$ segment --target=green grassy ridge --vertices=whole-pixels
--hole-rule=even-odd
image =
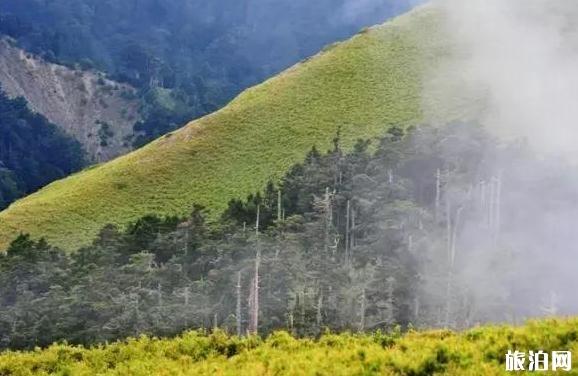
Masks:
[[[368,29],[350,40],[326,49],[318,55],[243,93],[222,110],[193,122],[178,131],[163,137],[141,149],[110,162],[87,170],[55,183],[15,203],[0,214],[0,250],[20,232],[29,233],[35,237],[44,237],[55,245],[69,249],[85,244],[107,223],[125,224],[151,212],[185,215],[193,203],[201,204],[217,215],[230,200],[262,189],[268,180],[280,178],[291,165],[301,161],[314,144],[321,150],[328,150],[339,126],[345,148],[350,148],[358,138],[368,139],[380,136],[392,125],[408,126],[422,121],[421,96],[423,72],[437,62],[444,53],[437,11],[430,7],[422,7],[381,26]]]
[[[484,326],[457,333],[448,330],[412,331],[403,335],[396,333],[350,334],[325,334],[319,339],[296,339],[285,332],[274,333],[265,340],[258,337],[230,337],[219,331],[209,334],[191,331],[173,339],[160,339],[145,337],[89,348],[58,344],[28,352],[0,352],[0,375],[46,375],[50,374],[73,375],[318,375],[427,375],[438,374],[461,375],[507,375],[505,368],[505,355],[508,350],[525,352],[542,350],[549,354],[553,351],[578,351],[578,318],[531,320],[522,326]],[[577,374],[578,361],[574,359],[573,370],[564,374]],[[539,372],[544,375],[554,372]]]

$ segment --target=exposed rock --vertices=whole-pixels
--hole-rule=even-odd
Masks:
[[[31,109],[41,114],[81,142],[91,159],[95,162],[105,161],[125,153],[131,149],[134,123],[140,119],[138,110],[139,102],[134,95],[135,89],[128,85],[108,80],[101,72],[74,70],[65,66],[49,63],[18,48],[8,39],[0,39],[0,84],[5,92],[11,97],[22,96],[27,100]]]

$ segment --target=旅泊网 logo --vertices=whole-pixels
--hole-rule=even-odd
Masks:
[[[570,351],[554,351],[550,354],[543,351],[529,351],[527,354],[523,352],[509,350],[506,356],[506,371],[512,371],[510,372],[521,371],[570,371],[572,368],[572,355]]]

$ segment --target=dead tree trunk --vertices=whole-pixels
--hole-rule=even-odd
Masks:
[[[359,331],[364,331],[365,329],[365,323],[366,299],[366,295],[365,286],[362,290],[360,306],[360,318]]]
[[[452,227],[451,212],[448,213],[448,243],[449,247],[448,260],[448,271],[446,291],[445,327],[453,327],[453,311],[452,302],[454,297],[454,293],[453,289],[454,285],[454,274],[456,251],[456,246],[459,226],[462,210],[463,212],[463,207],[459,207],[456,212]]]
[[[189,236],[189,225],[187,224],[185,228],[184,251],[185,257],[188,256],[188,252]]]
[[[306,300],[306,296],[305,287],[302,292],[299,294],[301,294],[300,305],[300,321],[302,326],[305,326],[306,320],[306,306],[305,308]]]
[[[487,207],[486,186],[486,182],[481,180],[480,185],[480,211],[482,214],[482,218],[484,223],[487,222],[487,215],[488,211]]]
[[[451,285],[453,277],[452,274],[451,260],[452,258],[452,242],[453,238],[452,219],[451,205],[449,197],[446,196],[445,200],[446,208],[446,247],[448,267],[448,273],[447,277],[445,309],[443,321],[446,328],[449,324],[449,320],[451,309]]]
[[[452,292],[453,282],[453,269],[449,268],[448,272],[446,290],[446,300],[444,320],[444,328],[448,328],[452,327],[451,323],[452,317],[452,300],[453,296]]]
[[[394,313],[395,301],[394,295],[395,289],[395,278],[390,276],[387,280],[387,293],[385,322],[391,327],[395,322],[395,311]]]
[[[330,232],[333,220],[332,216],[332,212],[331,195],[327,186],[322,206],[324,213],[324,250],[326,253],[329,251],[330,243]]]
[[[294,331],[294,315],[293,311],[290,311],[288,314],[288,326],[291,333],[295,332]]]
[[[435,207],[435,213],[434,213],[436,221],[438,220],[440,212],[441,196],[441,171],[438,167],[436,174],[436,186]]]
[[[463,207],[459,207],[456,212],[453,228],[452,241],[451,243],[450,266],[453,269],[455,265],[456,250],[456,246],[458,233],[458,228],[461,218],[461,214],[463,210]]]
[[[541,307],[541,309],[542,313],[550,317],[556,316],[558,313],[558,299],[557,295],[554,291],[550,291],[549,297],[547,303]]]
[[[494,211],[495,209],[495,192],[496,194],[495,185],[495,178],[492,177],[490,184],[490,193],[488,211],[488,226],[490,230],[491,233],[493,233],[495,217]]]
[[[163,305],[163,299],[162,286],[160,282],[157,286],[157,299],[158,297],[157,304],[160,307],[164,306]]]
[[[355,209],[352,208],[351,211],[351,228],[350,239],[351,237],[350,254],[353,247],[354,248],[356,244],[356,216]]]
[[[236,322],[237,336],[241,337],[242,333],[242,325],[241,294],[241,272],[239,271],[237,276],[236,295]]]
[[[258,330],[259,316],[259,271],[261,260],[261,252],[259,240],[260,212],[260,205],[257,208],[257,215],[255,228],[256,230],[256,247],[255,268],[254,275],[252,283],[252,294],[250,322],[249,331],[253,334],[257,334]]]
[[[414,324],[419,325],[420,310],[421,306],[419,296],[416,296],[414,299],[414,309],[413,313],[414,317]]]
[[[350,255],[350,220],[351,204],[350,200],[348,200],[346,206],[346,223],[345,244],[345,249],[346,263],[349,263]]]
[[[317,309],[316,322],[317,326],[321,331],[322,317],[322,311],[323,295],[321,292],[318,299]]]
[[[282,218],[282,193],[280,189],[278,190],[277,209],[277,221],[280,222],[281,222]]]
[[[495,215],[493,232],[494,244],[498,242],[500,232],[501,224],[501,217],[502,183],[502,179],[500,173],[496,179],[496,193],[495,204],[494,215]]]
[[[450,201],[448,197],[447,196],[445,200],[446,208],[446,247],[448,260],[452,259],[451,258],[452,234],[452,223],[451,218],[452,220],[451,209],[451,205]]]
[[[255,229],[257,240],[258,241],[259,234],[260,216],[260,205],[257,206],[256,221]]]
[[[253,329],[256,334],[258,330],[259,314],[259,298],[260,270],[261,256],[260,241],[259,237],[260,213],[260,205],[258,209],[256,225],[256,247],[255,272],[255,276],[254,280],[255,284],[254,291],[255,291],[254,300],[254,320]]]
[[[258,330],[259,316],[259,289],[258,284],[259,284],[257,264],[258,263],[256,259],[256,267],[255,274],[251,282],[251,286],[249,300],[249,305],[250,315],[249,326],[248,330],[250,334],[257,334]]]

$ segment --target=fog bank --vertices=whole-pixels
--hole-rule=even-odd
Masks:
[[[464,85],[478,88],[488,95],[482,123],[502,135],[518,138],[523,136],[534,147],[541,151],[578,154],[578,108],[576,104],[578,99],[578,38],[575,20],[578,15],[578,2],[569,0],[433,0],[444,11],[447,30],[459,50],[459,70],[463,71]]]

